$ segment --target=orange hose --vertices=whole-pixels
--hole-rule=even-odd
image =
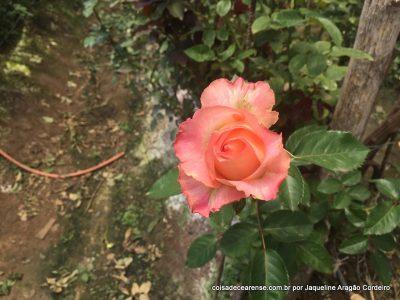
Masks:
[[[65,174],[50,173],[38,170],[30,167],[18,161],[2,150],[0,148],[0,156],[4,157],[4,158],[17,166],[22,169],[33,174],[45,177],[56,179],[60,179],[81,176],[93,172],[110,164],[120,158],[126,153],[120,152],[115,155],[107,160],[104,161],[92,167],[74,172]]]

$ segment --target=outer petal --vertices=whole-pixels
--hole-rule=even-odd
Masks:
[[[219,179],[222,184],[228,184],[245,193],[247,197],[251,196],[263,200],[270,200],[275,199],[281,183],[287,177],[290,164],[290,157],[286,150],[283,147],[282,140],[282,136],[268,130],[264,130],[263,137],[265,144],[265,158],[260,167],[254,173],[244,180],[238,181]]]
[[[206,156],[207,147],[209,143],[212,133],[227,124],[235,123],[239,119],[243,119],[243,112],[229,107],[218,106],[199,109],[196,111],[193,117],[180,124],[178,133],[174,145],[175,153],[181,163],[181,167],[187,175],[192,177],[209,187],[218,187],[219,183],[215,179],[215,175],[210,170],[207,165]]]
[[[233,101],[233,83],[228,80],[224,78],[220,78],[215,80],[209,84],[209,86],[205,88],[201,95],[201,101],[202,107],[221,106],[235,107]]]
[[[238,191],[232,187],[222,185],[221,187],[216,189],[210,188],[206,186],[200,182],[189,176],[185,174],[181,167],[179,165],[179,176],[178,180],[182,188],[182,193],[186,196],[190,208],[193,213],[198,213],[205,217],[209,216],[210,212],[214,212],[219,211],[220,208],[225,205],[239,200],[246,195],[242,192]]]
[[[248,196],[252,196],[261,200],[272,200],[276,198],[280,186],[283,181],[287,176],[290,163],[290,156],[286,151],[282,149],[283,150],[276,158],[276,163],[272,166],[266,170],[265,174],[261,177],[257,179],[250,179],[242,181],[238,181],[233,184],[237,189],[242,191]]]
[[[196,180],[191,177],[186,175],[179,165],[179,175],[178,182],[180,183],[183,193],[186,197],[190,208],[193,213],[198,213],[208,218],[210,211],[208,204],[211,189],[200,182]]]
[[[212,82],[202,93],[201,98],[202,107],[207,107],[219,105],[245,109],[254,114],[262,125],[268,128],[274,124],[278,119],[278,113],[272,110],[272,108],[275,103],[275,97],[273,91],[266,82],[260,81],[256,83],[248,83],[244,81],[244,79],[239,77],[235,81],[231,82],[225,79],[218,79]]]

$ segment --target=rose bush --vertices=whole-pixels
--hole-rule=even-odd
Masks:
[[[201,96],[201,109],[197,110],[192,118],[185,121],[180,125],[174,146],[176,155],[180,161],[179,168],[179,182],[193,212],[199,213],[207,218],[211,212],[217,211],[224,205],[250,196],[262,200],[270,200],[275,199],[281,183],[287,176],[290,163],[290,157],[283,147],[282,136],[268,129],[272,125],[278,120],[278,113],[271,110],[275,102],[274,93],[267,83],[263,82],[251,83],[246,82],[241,77],[231,82],[225,79],[218,79],[212,82],[203,92]]]

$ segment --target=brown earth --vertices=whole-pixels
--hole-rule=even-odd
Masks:
[[[2,91],[2,105],[8,111],[0,120],[0,147],[19,161],[39,169],[63,173],[85,168],[106,159],[125,148],[129,136],[118,126],[128,119],[130,92],[120,84],[113,84],[113,72],[104,64],[98,72],[90,72],[96,53],[82,47],[82,32],[63,14],[51,14],[47,23],[53,30],[45,29],[34,24],[27,34],[30,38],[22,51],[31,55],[37,55],[43,59],[40,63],[24,62],[31,71],[29,78],[17,73],[9,75],[16,83],[16,89]],[[45,279],[43,267],[47,259],[46,255],[51,246],[56,245],[63,232],[62,218],[71,208],[86,204],[94,192],[98,179],[94,179],[92,175],[64,180],[47,179],[22,172],[3,159],[0,162],[0,186],[2,190],[0,194],[0,271],[4,273],[0,280],[15,272],[23,275],[22,280],[12,289],[8,299],[48,299],[48,291],[40,288]],[[36,236],[53,217],[56,221],[42,240]],[[117,161],[114,165],[107,167],[107,172],[121,167],[121,163]]]

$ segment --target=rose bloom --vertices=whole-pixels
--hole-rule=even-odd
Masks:
[[[212,82],[203,92],[201,96],[201,108],[194,113],[193,117],[180,124],[174,145],[176,155],[179,160],[179,182],[191,208],[192,212],[208,217],[211,212],[217,211],[223,206],[249,196],[262,200],[270,200],[275,199],[281,183],[287,176],[290,163],[290,157],[283,147],[282,136],[267,129],[277,121],[278,113],[272,110],[275,100],[274,93],[267,83],[261,81],[254,83],[245,82],[242,78],[238,78],[232,82],[226,79],[218,79]]]

